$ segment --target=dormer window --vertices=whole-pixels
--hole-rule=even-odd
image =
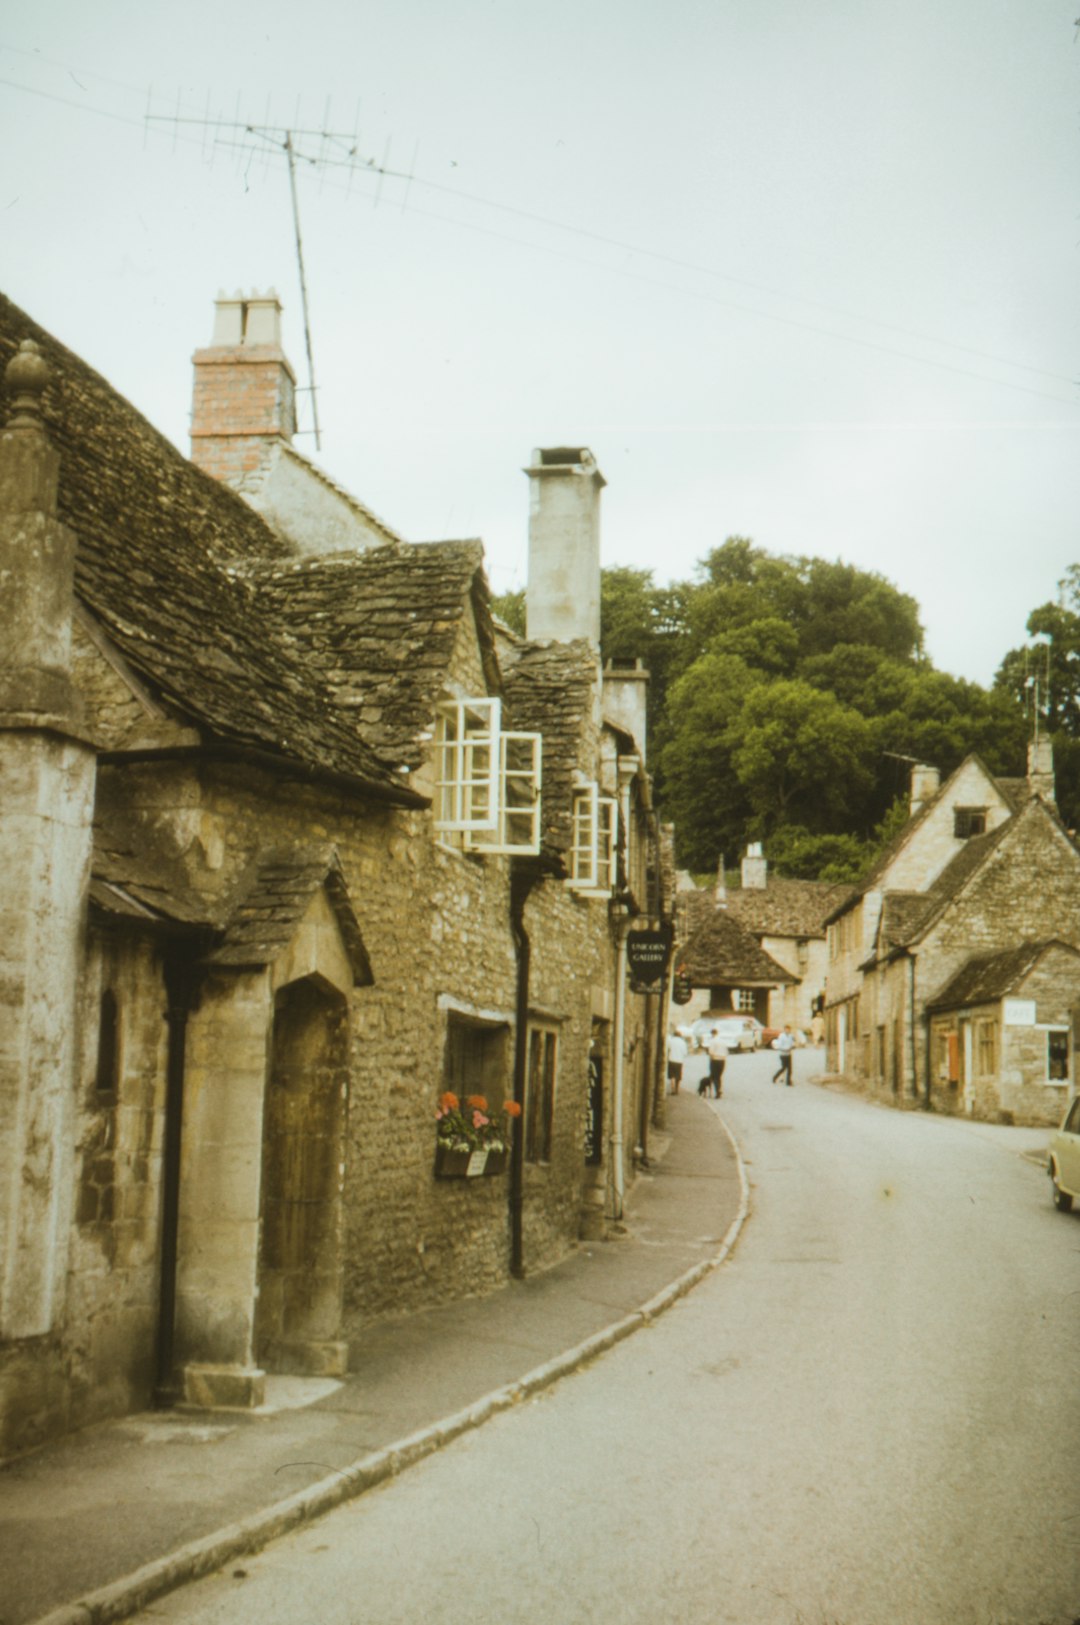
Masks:
[[[986,830],[986,807],[955,807],[954,812],[954,836],[959,839],[966,839],[984,834]]]
[[[447,701],[439,706],[435,744],[436,785],[435,802],[435,828],[441,833],[459,833],[469,848],[494,853],[538,853],[540,837],[541,735],[501,731],[501,701],[490,697]]]
[[[601,796],[597,783],[592,782],[574,790],[573,801],[569,886],[585,895],[610,895],[615,885],[618,818],[616,798]]]

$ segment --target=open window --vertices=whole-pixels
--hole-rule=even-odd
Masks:
[[[440,833],[460,833],[472,849],[503,853],[537,853],[540,842],[541,735],[502,731],[500,699],[487,697],[447,701],[439,705],[435,746],[436,775],[435,824]]]
[[[598,784],[593,782],[575,789],[573,797],[572,836],[568,885],[585,895],[605,896],[610,894],[615,885],[618,820],[616,799],[600,795]]]

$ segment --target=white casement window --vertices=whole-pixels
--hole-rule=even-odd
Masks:
[[[573,799],[572,838],[568,884],[574,889],[589,895],[609,895],[615,886],[618,820],[616,799],[599,795],[599,788],[595,782],[575,789]]]
[[[508,854],[536,854],[540,851],[541,781],[541,735],[515,732],[504,732],[499,735],[498,747],[499,763],[497,819],[492,831],[470,831],[466,836],[467,845],[474,850]]]
[[[491,852],[534,853],[539,850],[540,827],[541,735],[501,731],[501,702],[496,697],[446,701],[439,706],[435,742],[436,791],[435,796],[435,825],[438,832],[461,832],[469,846]]]

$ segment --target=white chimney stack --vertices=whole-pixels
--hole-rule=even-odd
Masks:
[[[767,889],[767,860],[763,852],[762,842],[753,842],[748,845],[741,863],[741,882],[743,890],[760,890]]]
[[[564,447],[536,450],[526,471],[530,481],[529,559],[526,599],[526,637],[538,641],[568,641],[584,638],[598,652],[600,643],[600,560],[599,511],[600,493],[606,483],[589,448]]]

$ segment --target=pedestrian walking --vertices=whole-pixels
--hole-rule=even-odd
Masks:
[[[708,1078],[702,1081],[707,1087],[699,1092],[707,1093],[710,1086],[716,1099],[722,1096],[722,1084],[726,1061],[727,1047],[718,1028],[714,1027],[707,1045],[709,1068]]]
[[[672,1028],[667,1041],[667,1075],[670,1093],[679,1094],[684,1066],[688,1053],[688,1048],[685,1038],[676,1030]]]
[[[773,1047],[780,1055],[779,1066],[772,1079],[773,1084],[783,1080],[788,1086],[792,1086],[792,1053],[796,1042],[790,1026],[786,1024],[783,1030],[774,1042]]]

